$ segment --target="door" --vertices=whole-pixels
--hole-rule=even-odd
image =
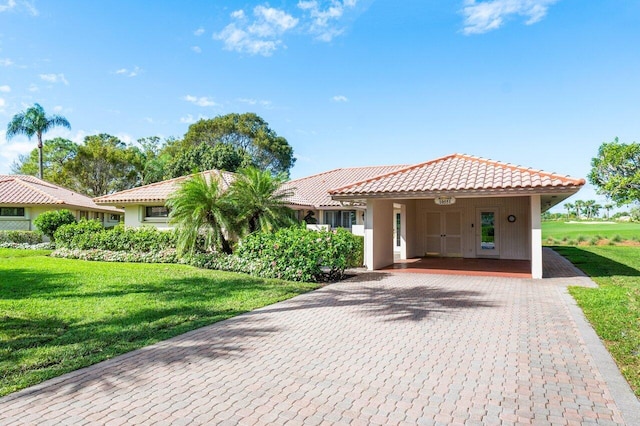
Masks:
[[[489,208],[477,209],[477,221],[478,225],[476,228],[476,252],[477,256],[495,256],[499,255],[499,247],[498,210]]]
[[[400,251],[401,248],[402,236],[401,221],[402,223],[401,217],[401,213],[397,211],[395,211],[394,216],[394,251]]]
[[[449,211],[445,212],[426,212],[426,256],[457,257],[462,257],[461,213],[458,211]]]

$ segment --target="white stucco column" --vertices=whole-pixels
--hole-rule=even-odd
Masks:
[[[402,204],[400,210],[400,253],[400,259],[407,260],[407,208],[406,204]]]
[[[365,222],[365,256],[364,254],[365,265],[368,270],[380,269],[393,263],[393,202],[386,200],[367,200],[367,206]]]
[[[531,235],[531,273],[533,279],[541,279],[543,274],[542,255],[542,243],[541,220],[541,204],[540,195],[532,195],[530,199]]]

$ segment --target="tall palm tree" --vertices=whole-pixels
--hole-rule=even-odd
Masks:
[[[194,251],[199,236],[203,235],[205,239],[205,245],[207,249],[214,248],[220,245],[224,253],[231,254],[233,250],[225,233],[232,217],[231,206],[220,183],[220,179],[214,174],[206,176],[201,173],[193,176],[181,182],[177,190],[168,198],[166,205],[170,209],[169,222],[176,225],[176,229],[178,233],[178,242],[177,247],[180,254]]]
[[[574,206],[576,211],[576,215],[578,219],[581,219],[582,217],[582,212],[585,205],[585,202],[582,200],[577,200],[574,202]]]
[[[566,210],[567,208],[567,219],[568,221],[572,210],[575,208],[574,204],[570,203],[565,203],[564,206]]]
[[[269,172],[250,167],[239,170],[236,180],[232,183],[229,189],[229,196],[237,208],[238,222],[245,224],[244,229],[250,233],[264,230],[269,231],[279,227],[294,224],[292,212],[285,204],[285,199],[291,195],[293,191],[280,189],[285,180],[282,175],[275,177]]]
[[[610,210],[613,209],[614,205],[609,203],[604,205],[604,209],[606,210],[606,218],[607,220],[610,219]]]
[[[39,155],[39,178],[43,180],[43,146],[42,135],[54,127],[61,126],[70,129],[70,125],[66,118],[59,115],[47,116],[43,108],[37,102],[33,106],[15,115],[8,124],[6,134],[7,140],[19,134],[25,135],[30,139],[35,135],[37,135]]]

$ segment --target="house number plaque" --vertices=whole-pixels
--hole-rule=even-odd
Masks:
[[[455,197],[446,196],[443,196],[435,198],[435,204],[440,205],[446,206],[447,205],[451,205],[455,204],[456,200]]]

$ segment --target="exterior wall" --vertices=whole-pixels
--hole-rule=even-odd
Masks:
[[[438,212],[459,211],[461,216],[462,257],[471,258],[477,257],[481,254],[476,246],[477,242],[476,233],[479,228],[478,209],[487,209],[492,208],[496,210],[496,236],[499,246],[499,253],[498,258],[503,259],[531,260],[530,206],[529,197],[495,197],[493,198],[457,198],[455,204],[446,206],[436,205],[433,199],[415,200],[415,227],[411,228],[415,237],[415,243],[408,252],[408,256],[424,256],[427,251],[426,243],[427,225],[426,217],[428,212]],[[509,215],[514,215],[517,220],[511,223],[506,220]]]
[[[134,227],[151,226],[163,230],[173,229],[173,226],[169,226],[167,218],[145,218],[145,205],[125,205],[125,218],[124,223],[126,227]]]
[[[389,200],[367,200],[367,208],[365,222],[365,252],[364,256],[365,260],[365,266],[370,270],[380,269],[386,266],[393,264],[394,260],[393,249],[393,201]]]
[[[82,210],[65,207],[56,208],[55,206],[49,205],[42,206],[37,206],[25,207],[25,217],[0,217],[0,230],[23,230],[28,231],[37,229],[33,223],[33,220],[41,214],[48,211],[67,209],[79,220],[81,216],[80,211],[86,212],[86,214],[88,219],[100,219],[105,227],[111,227],[118,224],[119,220],[115,221],[110,219],[111,213],[88,210]]]

